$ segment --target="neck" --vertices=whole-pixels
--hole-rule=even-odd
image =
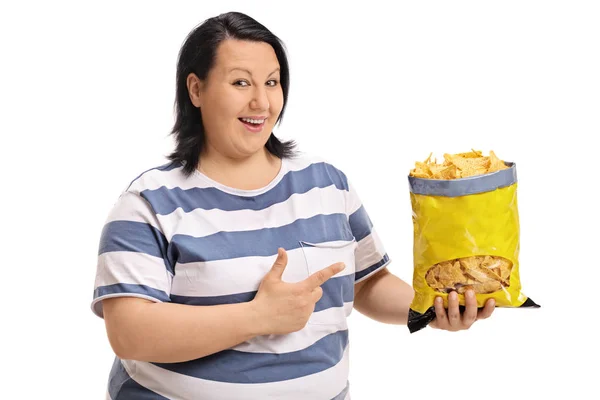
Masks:
[[[207,151],[201,154],[198,170],[213,180],[230,187],[245,190],[252,190],[261,188],[267,185],[278,173],[281,166],[281,160],[277,157],[268,152],[266,148],[261,151],[250,156],[242,158],[235,158],[229,157],[216,151]]]

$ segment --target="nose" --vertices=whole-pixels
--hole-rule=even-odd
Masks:
[[[250,103],[250,108],[256,110],[264,111],[268,110],[270,106],[268,97],[266,89],[259,87],[255,86],[252,99]]]

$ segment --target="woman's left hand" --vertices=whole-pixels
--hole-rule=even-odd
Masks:
[[[451,331],[457,331],[469,329],[476,320],[485,319],[491,316],[495,307],[495,299],[489,299],[482,310],[478,310],[477,303],[473,290],[470,290],[465,293],[465,310],[462,316],[459,310],[458,294],[452,291],[448,296],[448,310],[444,309],[442,297],[437,297],[434,305],[437,318],[428,325],[433,328]]]

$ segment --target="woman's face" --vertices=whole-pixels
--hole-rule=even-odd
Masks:
[[[192,103],[200,109],[205,130],[205,151],[217,151],[226,157],[237,158],[245,158],[263,150],[277,120],[283,106],[283,93],[280,83],[280,67],[273,48],[268,43],[234,40],[222,41],[217,50],[216,61],[205,81],[199,81],[194,74],[189,74],[187,82]]]

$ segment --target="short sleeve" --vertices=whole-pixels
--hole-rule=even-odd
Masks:
[[[170,302],[170,290],[173,274],[172,267],[168,255],[168,242],[160,227],[156,215],[148,202],[135,192],[124,191],[110,213],[102,230],[98,254],[97,267],[92,305],[92,311],[98,316],[103,318],[102,300],[115,297],[137,297],[159,302]]]
[[[353,185],[348,181],[348,191],[346,201],[346,211],[352,233],[355,238],[357,245],[355,252],[355,283],[362,281],[388,265],[391,261],[364,206],[361,201]]]

